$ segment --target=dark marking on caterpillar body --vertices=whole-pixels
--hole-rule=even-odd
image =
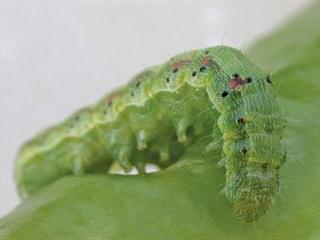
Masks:
[[[276,102],[270,78],[237,50],[229,47],[219,46],[203,50],[191,51],[177,55],[162,65],[150,67],[134,77],[127,86],[121,88],[104,97],[94,105],[82,109],[64,121],[44,131],[23,145],[18,155],[15,168],[15,174],[21,197],[26,197],[38,189],[60,177],[70,174],[81,174],[89,172],[105,172],[117,161],[125,171],[130,171],[134,165],[140,173],[144,173],[145,163],[152,162],[163,168],[177,161],[194,140],[211,132],[212,136],[205,144],[204,149],[210,148],[221,137],[224,142],[218,146],[223,155],[226,172],[226,181],[225,192],[228,199],[234,203],[235,214],[238,218],[247,222],[254,222],[268,210],[278,189],[279,179],[279,167],[285,162],[286,154],[281,142],[285,125],[285,121]]]
[[[268,75],[266,79],[267,82],[272,85],[272,82],[270,76]]]

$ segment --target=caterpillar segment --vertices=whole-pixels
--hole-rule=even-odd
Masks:
[[[279,180],[279,169],[285,160],[285,151],[281,142],[285,125],[285,120],[276,102],[270,77],[252,63],[238,50],[224,46],[218,46],[205,49],[191,51],[177,55],[161,65],[151,67],[138,74],[125,86],[116,90],[102,98],[97,103],[82,109],[64,121],[44,131],[23,145],[18,154],[15,166],[15,176],[20,194],[24,199],[45,185],[67,175],[97,172],[107,172],[114,163],[118,163],[127,173],[135,166],[140,174],[145,174],[146,163],[155,163],[161,168],[165,168],[178,161],[185,151],[198,139],[205,138],[203,149],[199,149],[199,157],[203,157],[211,151],[222,152],[220,164],[224,166],[226,173],[225,193],[227,198],[234,203],[235,216],[246,222],[254,222],[268,211],[278,190]]]
[[[272,86],[268,81],[269,77],[264,73],[252,64],[249,64],[243,55],[239,55],[231,61],[225,62],[223,67],[224,71],[218,72],[217,79],[225,79],[214,83],[211,90],[213,100],[220,114],[218,121],[218,126],[223,134],[224,143],[223,146],[223,151],[226,157],[225,165],[226,171],[226,195],[230,200],[235,202],[235,213],[238,218],[247,222],[254,222],[261,216],[265,214],[272,204],[273,199],[278,190],[279,180],[279,168],[285,155],[285,151],[281,143],[281,139],[285,125],[285,120],[276,102]]]

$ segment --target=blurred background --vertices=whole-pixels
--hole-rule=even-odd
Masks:
[[[65,1],[0,1],[0,175],[0,217],[9,212],[19,202],[12,177],[14,159],[18,146],[41,129],[62,119],[78,108],[93,102],[115,87],[124,84],[135,74],[147,66],[162,63],[173,55],[187,50],[222,44],[244,49],[255,39],[271,31],[280,24],[284,24],[287,18],[309,3],[309,1],[273,1],[269,0],[233,1],[162,1],[136,1],[129,1]]]

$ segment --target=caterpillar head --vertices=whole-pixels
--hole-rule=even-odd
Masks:
[[[245,222],[254,222],[266,213],[271,206],[273,201],[273,197],[278,189],[278,185],[279,181],[278,176],[278,169],[270,165],[264,164],[250,164],[244,169],[242,174],[240,175],[236,195],[236,200],[234,206],[234,210],[237,217],[241,220]]]

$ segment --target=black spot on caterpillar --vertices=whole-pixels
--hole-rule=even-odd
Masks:
[[[223,91],[221,95],[222,97],[226,97],[229,93],[227,91]]]
[[[266,79],[267,82],[272,85],[272,82],[270,76],[268,75]]]
[[[211,132],[213,133],[207,144],[211,144],[222,137],[223,143],[220,147],[225,158],[226,180],[225,192],[228,199],[234,202],[235,213],[238,218],[247,222],[254,222],[268,210],[278,189],[279,179],[279,168],[285,161],[286,154],[281,142],[285,121],[275,100],[270,78],[239,51],[233,48],[222,46],[218,46],[203,50],[191,51],[177,55],[162,65],[150,67],[134,77],[128,85],[113,92],[91,106],[82,109],[64,121],[44,131],[23,145],[18,155],[15,168],[15,174],[21,197],[26,197],[41,187],[64,175],[107,171],[114,162],[118,162],[125,171],[130,171],[133,165],[137,167],[140,173],[144,173],[145,163],[152,162],[162,167],[168,166],[177,160],[196,138]],[[205,117],[198,118],[200,113],[205,113]]]

